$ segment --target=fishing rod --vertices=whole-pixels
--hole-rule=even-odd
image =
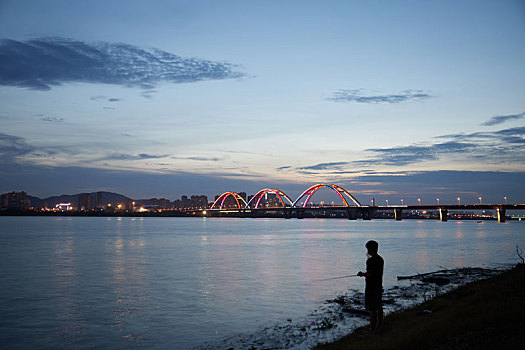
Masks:
[[[328,278],[324,279],[314,280],[311,282],[318,282],[332,280],[346,278],[352,277],[356,277],[359,275],[355,274],[350,275],[343,276]]]

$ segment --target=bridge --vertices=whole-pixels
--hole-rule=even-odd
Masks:
[[[312,213],[318,212],[329,213],[342,213],[350,220],[354,220],[360,217],[364,220],[371,220],[376,211],[392,211],[395,220],[401,220],[403,211],[418,211],[431,210],[439,212],[440,221],[448,221],[449,211],[476,210],[496,210],[498,222],[505,222],[507,210],[525,210],[525,204],[489,204],[439,205],[406,205],[374,206],[362,205],[353,195],[341,187],[334,184],[320,183],[309,187],[294,201],[281,190],[274,188],[266,188],[259,191],[247,202],[242,196],[234,192],[226,192],[217,198],[210,209],[201,211],[201,216],[224,216],[247,217],[257,217],[270,214],[289,219],[293,217],[303,219],[307,212]],[[317,206],[309,205],[312,196],[321,188],[326,188],[336,193],[344,205]],[[260,207],[262,199],[269,194],[275,195],[278,205]],[[230,198],[231,205],[226,205],[226,201]]]

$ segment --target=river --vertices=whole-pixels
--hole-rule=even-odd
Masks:
[[[0,217],[0,259],[2,287],[0,293],[0,343],[7,348],[132,348],[165,349],[220,348],[236,337],[253,335],[268,327],[304,320],[321,308],[325,301],[350,290],[363,290],[364,281],[360,278],[347,278],[322,281],[317,280],[352,274],[364,269],[366,257],[364,245],[369,238],[379,241],[379,253],[385,259],[384,286],[389,289],[397,284],[396,276],[456,267],[474,266],[495,268],[508,267],[518,262],[515,245],[525,248],[525,227],[523,222],[419,221],[316,219],[166,218],[69,217]]]

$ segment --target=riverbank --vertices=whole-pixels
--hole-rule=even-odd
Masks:
[[[515,268],[493,277],[473,282],[409,309],[393,313],[385,317],[383,329],[376,334],[370,335],[365,327],[359,328],[351,334],[333,343],[318,346],[316,349],[354,350],[365,349],[471,349],[522,349],[525,345],[525,289],[525,265],[521,264]]]

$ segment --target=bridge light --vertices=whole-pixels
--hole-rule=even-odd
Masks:
[[[482,196],[478,197],[480,204],[482,204],[482,197],[480,197]]]

